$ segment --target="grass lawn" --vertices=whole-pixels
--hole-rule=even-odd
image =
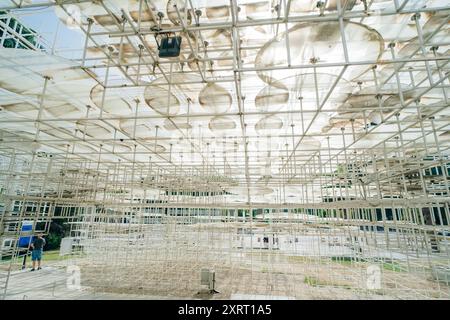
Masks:
[[[44,251],[42,255],[43,262],[44,261],[50,261],[63,260],[68,258],[70,256],[60,256],[59,254],[59,250],[53,250],[49,251]]]
[[[400,266],[401,265],[395,262],[391,262],[393,263],[383,263],[383,267],[386,271],[387,270],[395,272],[402,272],[406,271]]]
[[[337,263],[339,263],[345,265],[351,265],[356,263],[357,262],[365,262],[364,258],[359,260],[361,261],[359,261],[352,257],[347,257],[343,256],[345,257],[331,257],[331,260]],[[405,271],[401,266],[400,264],[396,262],[392,262],[388,263],[389,262],[383,262],[381,265],[383,269],[390,271],[397,272],[403,272]]]
[[[316,277],[312,276],[305,276],[304,281],[304,283],[314,287],[321,286],[329,286],[338,287],[346,289],[351,289],[352,287],[348,284],[335,283],[327,282],[323,281]]]

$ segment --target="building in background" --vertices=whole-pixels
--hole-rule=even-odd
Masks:
[[[42,39],[38,33],[32,29],[27,27],[20,22],[14,15],[7,11],[0,11],[0,47],[9,48],[29,49],[38,50],[46,50],[42,42]]]

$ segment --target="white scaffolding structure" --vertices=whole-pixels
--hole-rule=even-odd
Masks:
[[[450,298],[450,193],[449,30],[450,7],[447,1],[433,0],[308,0],[188,0],[20,1],[0,0],[0,13],[39,17],[39,7],[59,20],[52,47],[0,48],[0,238],[1,250],[0,289],[7,298],[10,274],[20,267],[28,251],[18,245],[20,239],[40,230],[47,234],[52,219],[63,219],[70,224],[75,263],[81,268],[82,283],[96,292],[123,293],[165,297],[200,297],[200,269],[214,270],[220,299],[241,295],[263,295],[269,297],[375,299]],[[158,52],[161,38],[181,36],[181,54],[175,58],[160,58]],[[78,33],[85,45],[68,54],[58,46],[58,33],[67,30]],[[370,285],[373,270],[380,275],[380,285]],[[32,231],[22,231],[23,221],[32,221]],[[9,27],[9,34],[21,35]]]

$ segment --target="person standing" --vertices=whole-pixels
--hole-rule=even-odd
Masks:
[[[37,270],[41,270],[41,264],[43,248],[45,246],[46,242],[44,238],[42,233],[38,233],[37,235],[31,244],[32,252],[32,267],[31,271],[35,271],[36,269],[36,262],[37,264]]]

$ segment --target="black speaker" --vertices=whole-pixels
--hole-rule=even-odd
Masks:
[[[180,52],[181,42],[181,36],[176,36],[174,37],[164,37],[162,38],[159,50],[159,58],[175,57],[179,56]]]

